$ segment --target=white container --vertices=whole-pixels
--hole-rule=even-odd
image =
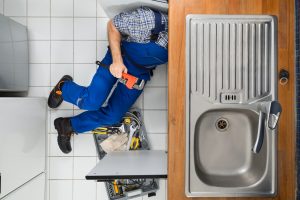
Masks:
[[[27,31],[26,27],[0,14],[0,92],[27,92],[29,87],[29,65],[28,46]]]
[[[123,11],[128,11],[134,9],[138,7],[145,6],[164,12],[168,13],[168,4],[167,0],[120,0],[104,0],[100,2],[104,10],[108,16],[109,18],[113,18],[116,15]]]

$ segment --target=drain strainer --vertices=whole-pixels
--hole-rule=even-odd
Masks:
[[[228,129],[229,125],[229,123],[227,119],[223,118],[219,118],[216,122],[215,126],[216,125],[217,130],[222,131],[226,131]]]

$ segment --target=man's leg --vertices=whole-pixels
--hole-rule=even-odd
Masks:
[[[130,90],[124,84],[118,83],[117,87],[110,98],[106,107],[102,107],[96,111],[87,111],[71,118],[71,125],[74,131],[78,133],[82,133],[83,132],[92,130],[100,126],[107,125],[112,125],[120,122],[125,113],[126,113],[135,102],[142,92],[142,90],[138,90],[134,89]]]
[[[98,110],[104,102],[108,96],[114,84],[116,83],[117,79],[111,75],[108,69],[102,68],[104,67],[99,67],[96,73],[93,78],[91,83],[88,87],[84,87],[79,85],[74,82],[70,81],[64,83],[62,87],[62,95],[64,100],[78,106],[80,109],[91,110]]]
[[[109,70],[99,67],[97,71],[92,80],[91,84],[87,87],[81,86],[72,81],[74,80],[69,76],[64,76],[57,84],[51,92],[48,99],[48,104],[50,108],[57,108],[62,102],[64,100],[77,106],[82,109],[91,110],[98,110],[104,102],[108,96],[114,84],[116,83],[117,79],[110,74]],[[111,55],[108,50],[106,54],[101,62],[107,64],[105,65],[110,65],[112,61]]]
[[[110,125],[118,123],[140,95],[142,92],[141,90],[131,89],[133,90],[128,89],[124,84],[118,83],[117,87],[110,98],[106,107],[102,107],[96,111],[87,111],[78,115],[74,117],[68,118],[57,118],[54,122],[55,128],[58,132],[58,136],[57,140],[60,148],[64,153],[68,153],[72,150],[70,142],[71,136],[73,132],[80,133],[92,130],[100,126],[106,125]]]

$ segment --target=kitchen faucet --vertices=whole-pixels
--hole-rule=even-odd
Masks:
[[[279,118],[282,111],[281,104],[277,101],[266,101],[268,102],[263,102],[259,103],[258,107],[259,111],[259,119],[257,135],[256,141],[252,150],[255,153],[259,153],[263,143],[265,133],[267,128],[271,130],[275,129],[278,123]]]

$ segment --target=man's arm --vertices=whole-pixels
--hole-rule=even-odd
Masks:
[[[121,46],[120,48],[121,40],[121,35],[112,22],[112,20],[110,20],[107,25],[108,35],[109,44],[112,56],[113,62],[110,66],[110,71],[113,76],[117,78],[121,78],[123,72],[127,73],[127,69],[123,62],[122,56],[121,53]]]

